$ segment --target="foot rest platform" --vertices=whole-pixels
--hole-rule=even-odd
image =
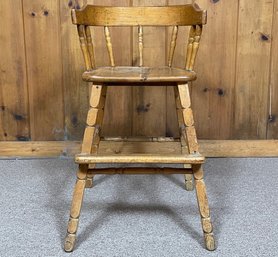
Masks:
[[[200,164],[204,163],[205,158],[198,153],[192,154],[186,155],[182,154],[160,155],[148,154],[116,155],[99,155],[77,154],[75,157],[75,162],[79,164],[83,164],[106,163],[152,163],[175,164]]]

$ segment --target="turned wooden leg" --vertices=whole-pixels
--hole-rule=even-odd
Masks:
[[[195,183],[196,192],[199,209],[205,241],[206,248],[211,251],[216,249],[215,243],[212,224],[210,220],[210,212],[208,204],[206,189],[205,184],[203,178],[203,171],[201,165],[192,165],[193,175]],[[199,148],[197,140],[196,132],[194,124],[193,113],[192,114],[191,104],[189,91],[188,84],[180,84],[177,86],[178,96],[178,103],[181,107],[180,113],[181,112],[180,116],[184,123],[184,127],[181,131],[181,135],[185,135],[181,138],[181,142],[185,141],[187,145],[188,152],[191,154],[195,154],[199,153]]]
[[[184,132],[186,125],[184,121],[183,114],[183,107],[180,98],[185,98],[190,96],[188,95],[186,95],[184,90],[181,90],[179,91],[178,87],[175,87],[176,109],[178,121],[180,132],[181,145],[182,153],[186,154],[190,153],[189,152],[187,145],[187,141],[185,137],[186,135]],[[185,189],[188,191],[193,191],[194,189],[193,176],[190,174],[186,174],[184,175],[185,183]],[[186,163],[183,167],[188,168],[188,166]]]
[[[90,107],[87,118],[87,126],[94,128],[92,138],[90,138],[91,142],[87,141],[85,149],[82,149],[82,152],[87,151],[89,151],[89,145],[90,147],[90,153],[95,155],[98,151],[100,140],[100,132],[102,124],[103,119],[105,102],[106,98],[106,92],[107,88],[106,86],[98,85],[91,85],[90,90]],[[90,170],[95,168],[95,164],[90,164],[87,176],[86,187],[87,188],[92,188],[93,186],[93,180],[94,176]]]
[[[199,210],[201,218],[202,227],[204,235],[205,243],[207,250],[208,250],[212,251],[216,249],[215,241],[213,233],[213,227],[210,218],[210,213],[207,196],[205,183],[203,177],[203,170],[201,165],[193,165],[193,175],[195,180],[196,192]]]
[[[85,187],[88,188],[92,188],[93,186],[93,181],[94,175],[89,173],[88,171],[88,173]]]
[[[184,179],[185,177],[185,189],[188,191],[192,191],[194,190],[194,186],[192,176],[191,174],[185,174]]]
[[[78,227],[79,220],[83,199],[84,191],[86,183],[87,177],[88,165],[84,164],[86,165],[79,165],[79,169],[77,173],[77,179],[74,190],[71,208],[69,222],[68,221],[67,235],[65,240],[64,249],[66,252],[70,252],[73,250],[75,243],[76,238],[76,234]]]

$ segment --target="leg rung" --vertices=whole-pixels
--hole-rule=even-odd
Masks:
[[[199,154],[194,154],[186,155],[182,154],[168,155],[154,155],[146,154],[134,155],[136,154],[130,155],[94,155],[82,154],[78,154],[75,158],[75,162],[80,164],[103,163],[147,163],[180,164],[190,163],[191,164],[200,164],[204,163],[204,157]]]
[[[91,169],[90,172],[96,174],[192,174],[192,169],[178,168],[147,168],[136,167],[132,168],[115,168],[95,169]]]

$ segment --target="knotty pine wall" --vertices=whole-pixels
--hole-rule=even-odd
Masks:
[[[0,32],[0,140],[78,140],[82,137],[88,103],[88,89],[81,79],[81,74],[84,69],[76,28],[71,24],[70,8],[75,5],[82,5],[84,1],[64,0],[6,0],[0,2],[1,27]],[[192,97],[198,136],[203,139],[255,139],[278,138],[278,62],[278,0],[198,0],[197,3],[208,10],[208,23],[205,27],[196,66],[198,78],[192,87]],[[118,87],[109,89],[103,133],[107,136],[123,135],[178,136],[174,106],[172,87],[155,88],[151,87]],[[167,57],[170,30],[166,28],[145,28],[144,33],[144,48],[145,65],[164,65]],[[129,65],[138,63],[137,40],[135,32],[130,28],[114,28],[112,33],[117,65]],[[184,4],[192,0],[88,0],[89,3],[120,6]],[[96,28],[93,34],[96,50],[97,65],[109,65],[102,29]],[[182,68],[184,61],[184,44],[186,37],[180,33],[176,50],[174,64]]]

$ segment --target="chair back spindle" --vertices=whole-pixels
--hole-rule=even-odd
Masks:
[[[170,44],[170,48],[168,58],[168,66],[171,67],[172,65],[174,53],[176,45],[177,38],[178,32],[178,26],[174,26],[172,32],[171,40]]]
[[[87,42],[85,35],[85,30],[84,25],[78,25],[77,27],[80,43],[81,48],[84,59],[85,64],[86,68],[86,70],[91,70],[92,68],[92,66],[90,56],[88,49]]]
[[[138,28],[138,39],[139,55],[139,66],[142,67],[143,65],[143,46],[144,48],[143,43],[143,28],[144,27],[140,26]]]
[[[172,66],[177,39],[179,26],[191,26],[188,42],[186,46],[185,70],[193,70],[195,60],[199,45],[202,29],[202,25],[206,23],[206,11],[201,9],[195,4],[189,4],[185,5],[169,6],[152,7],[154,6],[138,7],[113,7],[89,5],[84,6],[82,9],[72,9],[72,18],[73,24],[77,24],[81,47],[85,62],[86,68],[88,70],[95,68],[94,48],[92,43],[92,39],[89,26],[103,26],[106,44],[107,48],[111,67],[115,66],[113,50],[109,28],[115,26],[138,26],[138,32],[139,67],[143,66],[143,50],[144,46],[143,37],[143,26],[173,26],[167,62],[168,67],[173,67]]]
[[[186,47],[187,49],[185,67],[186,70],[193,70],[196,57],[199,46],[202,30],[202,26],[201,25],[197,25],[195,26],[191,26],[191,30],[190,28],[188,43]]]
[[[85,26],[85,31],[87,46],[90,57],[91,63],[92,68],[95,68],[95,64],[94,49],[92,41],[91,33],[90,28],[89,26]]]
[[[105,40],[106,38],[106,44],[109,56],[111,66],[113,67],[115,66],[114,57],[112,46],[111,38],[109,28],[106,26],[104,26]]]

